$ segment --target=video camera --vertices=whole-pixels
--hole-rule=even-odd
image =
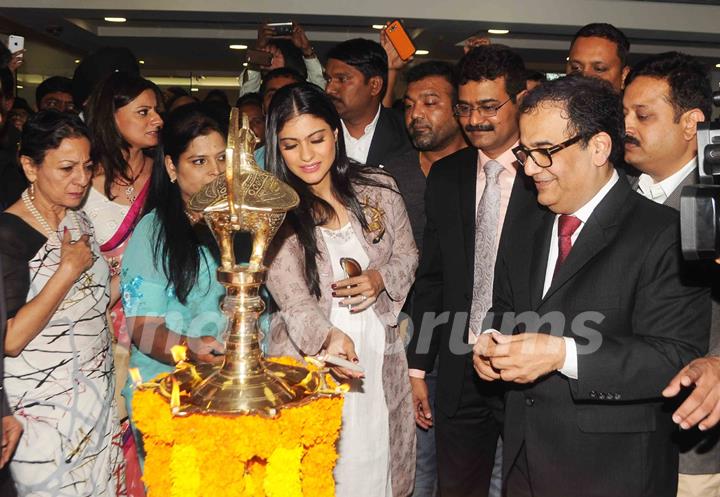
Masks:
[[[698,146],[699,184],[683,187],[681,194],[681,239],[683,255],[687,260],[716,259],[720,258],[720,120],[698,124],[697,136]],[[720,92],[715,91],[713,95],[713,104],[720,108]]]

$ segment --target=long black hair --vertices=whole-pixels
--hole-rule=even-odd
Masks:
[[[191,224],[185,212],[186,208],[178,183],[172,183],[164,167],[155,167],[152,172],[150,189],[145,206],[146,213],[154,210],[158,221],[154,234],[155,240],[153,257],[156,267],[161,266],[172,287],[178,300],[185,305],[187,297],[197,280],[200,266],[201,246],[206,246],[214,257],[219,260],[219,252],[205,223]],[[204,112],[200,104],[190,104],[176,109],[169,114],[163,129],[163,150],[165,155],[171,158],[176,168],[180,167],[180,156],[195,138],[215,132],[223,134],[218,123]]]
[[[355,187],[363,186],[389,187],[373,177],[379,175],[389,176],[381,169],[367,166],[356,163],[347,157],[340,118],[331,100],[318,86],[308,83],[299,83],[286,86],[276,92],[269,107],[266,140],[266,165],[268,170],[295,189],[301,199],[299,207],[289,212],[286,219],[290,227],[298,237],[300,244],[304,251],[304,276],[311,293],[317,298],[321,296],[316,258],[319,257],[315,228],[325,224],[336,217],[336,212],[330,204],[313,193],[307,184],[290,171],[280,152],[278,134],[289,120],[300,115],[308,114],[324,120],[337,134],[335,149],[335,158],[330,170],[331,186],[334,195],[358,220],[366,232],[369,227],[360,202],[357,197]]]
[[[113,182],[119,177],[128,182],[132,182],[129,172],[129,165],[125,157],[130,148],[130,144],[124,139],[117,127],[114,114],[121,108],[128,104],[146,90],[151,90],[155,93],[158,105],[163,102],[161,94],[157,86],[152,82],[139,76],[123,72],[115,72],[105,79],[91,94],[86,109],[88,126],[92,135],[92,156],[96,165],[101,165],[105,176],[104,187],[105,195],[113,201],[110,190]],[[153,158],[153,168],[161,167],[163,156],[159,146],[142,151],[144,154]]]

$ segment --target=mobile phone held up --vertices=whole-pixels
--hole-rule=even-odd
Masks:
[[[25,40],[23,36],[13,35],[8,36],[8,48],[11,53],[14,54],[19,51],[24,49],[24,42]]]
[[[248,64],[256,66],[265,67],[272,65],[273,56],[270,52],[263,50],[251,49],[247,49],[247,60]]]
[[[394,20],[384,29],[387,36],[400,57],[404,61],[408,60],[412,57],[416,50],[416,48],[407,32],[404,28],[399,20]]]
[[[286,36],[291,36],[293,32],[293,22],[281,22],[277,23],[268,23],[267,26],[273,29],[273,36],[277,37]]]

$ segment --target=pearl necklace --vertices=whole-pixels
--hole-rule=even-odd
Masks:
[[[44,230],[49,240],[53,234],[57,235],[57,230],[53,230],[47,221],[37,209],[30,198],[27,188],[22,194],[22,199],[25,206],[35,219],[41,226]],[[79,230],[77,219],[74,211],[70,211],[70,215],[74,230]]]

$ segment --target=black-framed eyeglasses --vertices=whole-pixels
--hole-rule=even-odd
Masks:
[[[495,117],[500,109],[514,98],[515,94],[499,105],[485,104],[475,106],[465,103],[459,103],[454,105],[454,112],[457,117],[469,117],[473,111],[477,111],[482,117]]]
[[[559,144],[546,148],[529,149],[521,145],[518,146],[512,149],[512,151],[520,165],[525,167],[528,158],[532,158],[536,165],[542,168],[547,168],[552,166],[552,155],[562,150],[571,146],[581,140],[582,136],[578,135]]]

